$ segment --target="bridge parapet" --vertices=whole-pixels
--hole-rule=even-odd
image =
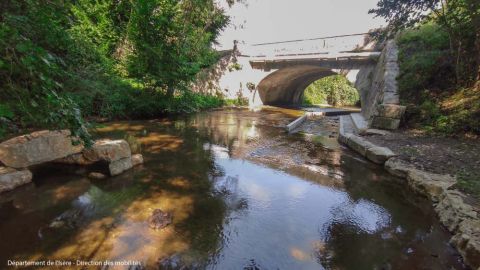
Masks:
[[[363,33],[359,34],[355,34],[324,37],[305,39],[263,43],[254,44],[241,46],[241,53],[246,56],[253,58],[260,57],[266,57],[270,58],[274,57],[291,56],[301,56],[306,57],[310,55],[335,55],[340,53],[369,52],[381,51],[372,40],[368,33]]]

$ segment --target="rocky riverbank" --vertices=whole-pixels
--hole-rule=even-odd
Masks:
[[[53,131],[44,130],[46,131],[39,131],[13,138],[4,142],[0,143],[0,193],[12,190],[18,187],[32,182],[33,175],[29,169],[29,167],[49,162],[63,163],[86,166],[97,163],[101,163],[105,165],[101,172],[90,172],[90,176],[94,174],[99,178],[105,178],[107,173],[111,176],[118,175],[136,165],[143,163],[143,158],[141,154],[132,155],[129,144],[124,140],[102,140],[96,141],[92,147],[86,148],[81,144],[74,144],[75,140],[67,130]]]
[[[408,186],[415,192],[426,197],[431,201],[440,220],[452,233],[451,244],[456,247],[464,259],[465,263],[474,269],[480,269],[480,209],[475,199],[458,189],[456,177],[444,172],[452,172],[452,155],[438,144],[437,149],[432,151],[444,151],[439,156],[445,156],[447,160],[438,163],[436,167],[450,167],[441,170],[436,169],[444,173],[427,172],[420,162],[415,162],[415,157],[411,160],[406,160],[404,155],[397,154],[400,148],[410,146],[409,141],[396,140],[395,143],[386,143],[390,137],[394,137],[394,133],[371,130],[367,130],[358,135],[345,118],[341,118],[339,132],[339,141],[368,159],[379,164],[384,164],[385,169],[395,176],[405,179]],[[390,149],[392,145],[396,145],[394,152]],[[433,155],[430,160],[440,158]],[[377,153],[376,157],[372,158],[373,153]],[[478,162],[478,158],[471,161]]]

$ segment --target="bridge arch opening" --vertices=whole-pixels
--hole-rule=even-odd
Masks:
[[[257,87],[260,98],[265,105],[302,105],[305,89],[317,80],[334,75],[338,75],[339,73],[327,68],[311,65],[304,65],[300,66],[296,66],[283,68],[273,72],[261,80]]]
[[[333,75],[319,79],[308,86],[303,92],[302,104],[306,106],[321,106],[346,107],[344,106],[353,107],[360,105],[360,95],[359,91],[346,76],[347,75]]]

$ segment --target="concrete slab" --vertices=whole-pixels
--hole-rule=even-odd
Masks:
[[[302,124],[307,120],[307,115],[303,115],[292,122],[286,126],[286,128],[287,132],[291,132]]]
[[[354,114],[350,114],[350,116],[356,129],[359,131],[365,130],[368,129],[368,124],[366,120],[364,118],[360,113],[352,113]]]

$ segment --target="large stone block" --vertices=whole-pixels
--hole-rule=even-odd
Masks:
[[[400,124],[400,119],[389,118],[385,117],[374,116],[372,119],[371,127],[375,128],[386,129],[391,130],[398,129],[398,128]]]
[[[415,170],[415,168],[411,165],[397,158],[394,157],[387,160],[384,165],[386,170],[393,175],[403,178],[406,178],[408,174],[411,170]]]
[[[351,135],[353,136],[350,136],[347,142],[347,145],[354,150],[362,155],[362,156],[366,156],[366,151],[371,148],[375,147],[375,145],[360,137],[355,135]]]
[[[115,176],[120,174],[125,171],[131,169],[133,166],[131,157],[128,157],[121,159],[114,161],[112,161],[109,165],[110,176]]]
[[[425,196],[434,202],[438,202],[441,197],[447,190],[449,188],[456,183],[456,179],[448,175],[444,175],[429,173],[424,171],[416,170],[410,170],[407,175],[407,181],[410,187],[416,192],[420,194]]]
[[[26,184],[31,182],[32,178],[32,173],[27,169],[21,170],[17,170],[12,168],[4,167],[0,167],[0,193],[12,190],[19,186]]]
[[[381,104],[377,105],[375,116],[382,117],[398,119],[402,119],[401,118],[405,112],[406,107],[404,106],[397,105],[393,104]]]
[[[386,104],[399,104],[400,102],[399,96],[396,91],[385,91],[383,94],[383,103]]]
[[[13,138],[0,144],[0,160],[5,166],[16,168],[25,168],[29,166],[51,161],[81,152],[84,149],[82,145],[73,146],[69,130],[53,131],[44,130]]]
[[[394,154],[389,148],[383,147],[373,147],[366,150],[366,158],[378,164],[383,164],[390,158],[395,156],[395,152]]]
[[[447,227],[451,231],[455,231],[459,226],[462,221],[468,219],[477,219],[477,213],[473,207],[469,204],[464,202],[468,200],[465,195],[457,190],[448,190],[444,193],[440,197],[439,203],[435,206],[435,210],[438,214],[440,220],[443,225]]]
[[[451,242],[457,249],[462,256],[466,264],[472,268],[470,269],[480,269],[480,222],[477,217],[476,219],[466,219],[459,224],[456,234],[452,237]]]
[[[139,165],[144,163],[144,160],[142,155],[140,154],[134,154],[136,155],[132,155],[131,159],[132,161],[132,165],[135,166]]]
[[[338,140],[340,142],[344,144],[348,145],[348,141],[351,136],[355,136],[351,133],[339,133]]]
[[[83,153],[83,157],[87,160],[94,162],[99,161],[105,161],[109,162],[116,161],[121,159],[126,158],[131,156],[131,152],[130,147],[125,140],[98,140],[90,149],[86,149]]]

